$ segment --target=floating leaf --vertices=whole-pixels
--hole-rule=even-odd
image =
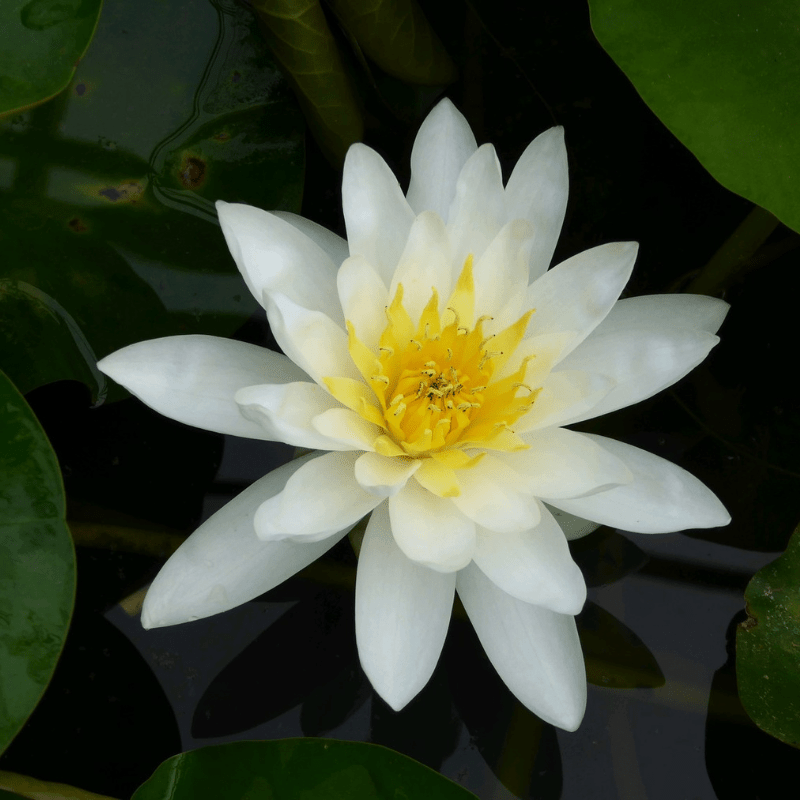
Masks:
[[[671,131],[722,185],[768,210],[786,224],[800,232],[800,139],[794,134],[800,127],[800,107],[794,100],[792,85],[800,39],[800,7],[792,0],[753,3],[746,0],[704,0],[701,10],[695,0],[653,0],[645,3],[629,0],[589,0],[593,30],[599,41],[632,82],[643,99]]]
[[[795,747],[800,747],[800,525],[795,530],[784,554],[755,574],[745,591],[748,619],[738,626],[736,639],[737,679],[741,701],[748,714],[759,727],[771,735]]]
[[[432,800],[476,800],[472,793],[414,760],[378,745],[323,739],[285,739],[287,740],[238,742],[203,748],[175,756],[161,764],[150,779],[134,793],[132,800],[245,800],[259,798],[270,800],[395,800],[402,797]]]
[[[75,587],[75,557],[72,543],[65,521],[65,502],[58,462],[41,426],[23,398],[4,374],[0,373],[0,564],[0,720],[0,753],[6,748],[36,706],[50,680],[65,639],[73,607]]]
[[[318,0],[254,0],[253,6],[263,24],[264,34],[275,56],[289,76],[310,128],[322,150],[335,165],[342,166],[348,146],[364,137],[362,116],[343,66],[337,47]]]
[[[441,41],[431,27],[416,0],[329,0],[330,5],[347,31],[354,37],[365,54],[388,74],[407,82],[431,85],[447,85],[456,79],[456,69]]]
[[[98,794],[65,784],[41,781],[31,777],[10,772],[0,771],[0,800],[4,798],[28,798],[32,800],[115,800],[109,796]],[[15,794],[6,791],[11,789]]]
[[[52,97],[67,87],[75,71],[76,65],[85,52],[95,32],[103,0],[7,0],[0,5],[0,114],[31,106]]]
[[[299,211],[303,174],[303,121],[293,97],[260,36],[253,14],[232,0],[221,1],[219,13],[205,0],[170,3],[146,0],[136,4],[107,0],[94,45],[79,67],[70,93],[0,123],[0,197],[5,207],[0,233],[4,257],[3,279],[28,284],[52,300],[83,334],[88,350],[100,357],[131,342],[179,333],[231,334],[250,317],[257,305],[243,285],[218,226],[213,203],[217,199]],[[0,364],[29,365],[29,374],[13,374],[26,391],[57,373],[36,359],[48,347],[54,360],[68,345],[56,338],[57,326],[49,323],[31,340],[14,339],[12,353],[0,338]],[[61,360],[57,376],[89,381],[85,367],[75,355]],[[111,385],[110,397],[124,396],[118,387]]]

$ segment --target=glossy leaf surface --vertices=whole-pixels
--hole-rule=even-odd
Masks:
[[[49,682],[63,646],[73,607],[75,587],[75,558],[71,538],[65,522],[65,500],[59,467],[54,453],[39,423],[23,398],[4,374],[0,372],[0,610],[0,752],[6,748],[35,707]]]
[[[772,212],[783,222],[800,232],[800,139],[794,134],[800,125],[800,109],[791,90],[797,79],[797,54],[800,43],[800,7],[791,0],[774,0],[768,3],[752,3],[747,0],[708,0],[699,6],[692,0],[590,0],[592,27],[597,38],[658,117],[722,185]]]
[[[147,782],[136,791],[131,800],[211,800],[223,797],[227,800],[243,800],[257,797],[287,800],[386,800],[404,797],[437,800],[475,800],[473,794],[414,760],[380,746],[363,743],[315,739],[284,739],[286,740],[240,742],[209,747],[178,755],[164,762]]]
[[[90,43],[100,15],[103,0],[7,0],[0,5],[0,114],[30,106],[46,100],[66,88],[75,71],[75,67]]]
[[[5,206],[0,235],[4,256],[4,279],[34,287],[64,311],[58,325],[51,318],[35,337],[0,337],[0,364],[8,360],[2,351],[15,351],[10,360],[14,380],[26,390],[53,376],[85,380],[97,392],[79,355],[90,350],[94,359],[135,341],[178,333],[232,334],[257,307],[237,272],[218,227],[213,202],[218,199],[298,211],[303,177],[303,121],[287,86],[270,57],[251,12],[231,0],[215,5],[199,0],[163,4],[150,0],[140,4],[108,1],[92,49],[81,64],[69,92],[48,103],[0,123],[0,198]],[[57,330],[68,317],[85,340],[82,344],[67,330],[68,346]],[[13,313],[31,317],[30,299]],[[118,387],[111,387],[112,396],[122,396]],[[18,365],[33,365],[28,373]]]
[[[761,729],[792,746],[800,747],[800,526],[797,526],[785,553],[754,575],[745,593],[749,618],[738,627],[736,639],[737,679],[741,701],[748,714]]]

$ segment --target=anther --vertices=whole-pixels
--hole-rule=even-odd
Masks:
[[[390,402],[390,407],[392,407],[396,405],[402,401],[405,395],[401,394],[397,394]]]
[[[515,383],[511,386],[516,389],[519,388],[523,388],[527,389],[529,393],[533,394],[533,389],[528,385],[524,383]]]
[[[436,371],[433,369],[425,369],[420,371],[421,373],[422,374],[432,378],[436,376]]]
[[[429,362],[425,362],[424,366],[430,368],[436,367],[437,365],[436,361],[427,361]]]
[[[389,377],[382,375],[374,375],[376,376],[371,376],[371,380],[376,381],[383,383],[388,386],[390,383]]]
[[[412,339],[410,339],[410,343],[414,344],[417,348],[419,352],[422,350],[422,344],[416,340]]]
[[[407,407],[405,403],[401,402],[400,402],[397,407],[397,408],[394,413],[394,417],[399,415],[405,411]]]
[[[381,346],[378,351],[382,351],[387,353],[391,358],[394,354],[394,349],[390,347],[386,346]]]

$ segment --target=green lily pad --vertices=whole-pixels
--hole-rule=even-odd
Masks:
[[[287,739],[274,741],[248,741],[207,747],[172,757],[160,765],[151,778],[134,793],[132,800],[233,800],[380,800],[403,798],[425,798],[429,800],[475,800],[475,795],[453,782],[410,758],[378,745],[325,739]]]
[[[800,747],[800,525],[795,530],[784,554],[755,574],[745,591],[748,619],[738,626],[736,638],[736,672],[740,698],[747,713],[762,730],[794,747]]]
[[[31,106],[50,98],[67,87],[75,71],[76,64],[83,56],[94,34],[100,14],[102,0],[5,0],[0,6],[0,114]]]
[[[599,41],[658,117],[722,185],[763,207],[794,229],[800,232],[800,139],[795,135],[800,125],[800,107],[795,101],[796,54],[800,45],[800,7],[792,0],[755,3],[744,0],[706,0],[699,6],[695,0],[589,0],[592,28]]]
[[[65,522],[65,498],[57,459],[34,414],[8,378],[0,372],[0,546],[0,732],[0,753],[6,748],[36,706],[50,680],[65,639],[73,608],[75,587],[75,557],[71,538]]]
[[[244,286],[219,230],[213,203],[218,199],[298,212],[304,171],[303,119],[285,80],[271,59],[252,12],[232,0],[182,0],[175,2],[108,0],[91,50],[81,63],[69,92],[46,104],[0,123],[0,199],[6,208],[0,226],[5,279],[26,284],[50,297],[82,332],[90,351],[99,357],[134,341],[181,333],[233,334],[258,306]],[[40,365],[12,375],[26,391],[56,372],[50,364],[64,348],[51,325],[34,341],[0,339],[0,364]],[[88,380],[77,358],[61,360],[59,377]],[[117,386],[110,387],[110,399],[125,395]]]

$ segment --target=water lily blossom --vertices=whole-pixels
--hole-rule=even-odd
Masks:
[[[369,513],[356,575],[356,633],[360,661],[375,690],[398,711],[426,685],[441,653],[456,590],[491,662],[516,698],[544,720],[571,731],[580,725],[586,702],[585,669],[574,618],[585,602],[586,587],[555,513],[645,534],[726,525],[730,517],[714,494],[685,470],[634,446],[564,427],[638,402],[674,383],[702,361],[714,345],[728,305],[713,298],[682,294],[619,299],[637,257],[636,243],[601,244],[548,270],[564,218],[569,188],[563,130],[554,127],[537,137],[523,153],[505,186],[493,146],[478,146],[464,117],[445,99],[425,119],[413,145],[409,191],[405,194],[379,154],[358,143],[347,152],[342,189],[347,241],[296,215],[219,202],[219,219],[231,253],[251,293],[262,303],[283,355],[249,344],[200,335],[178,336],[133,344],[100,361],[101,369],[154,409],[178,421],[212,431],[286,443],[314,451],[267,474],[204,523],[169,560],[149,589],[143,611],[144,627],[170,625],[219,613],[262,594],[318,558]]]

